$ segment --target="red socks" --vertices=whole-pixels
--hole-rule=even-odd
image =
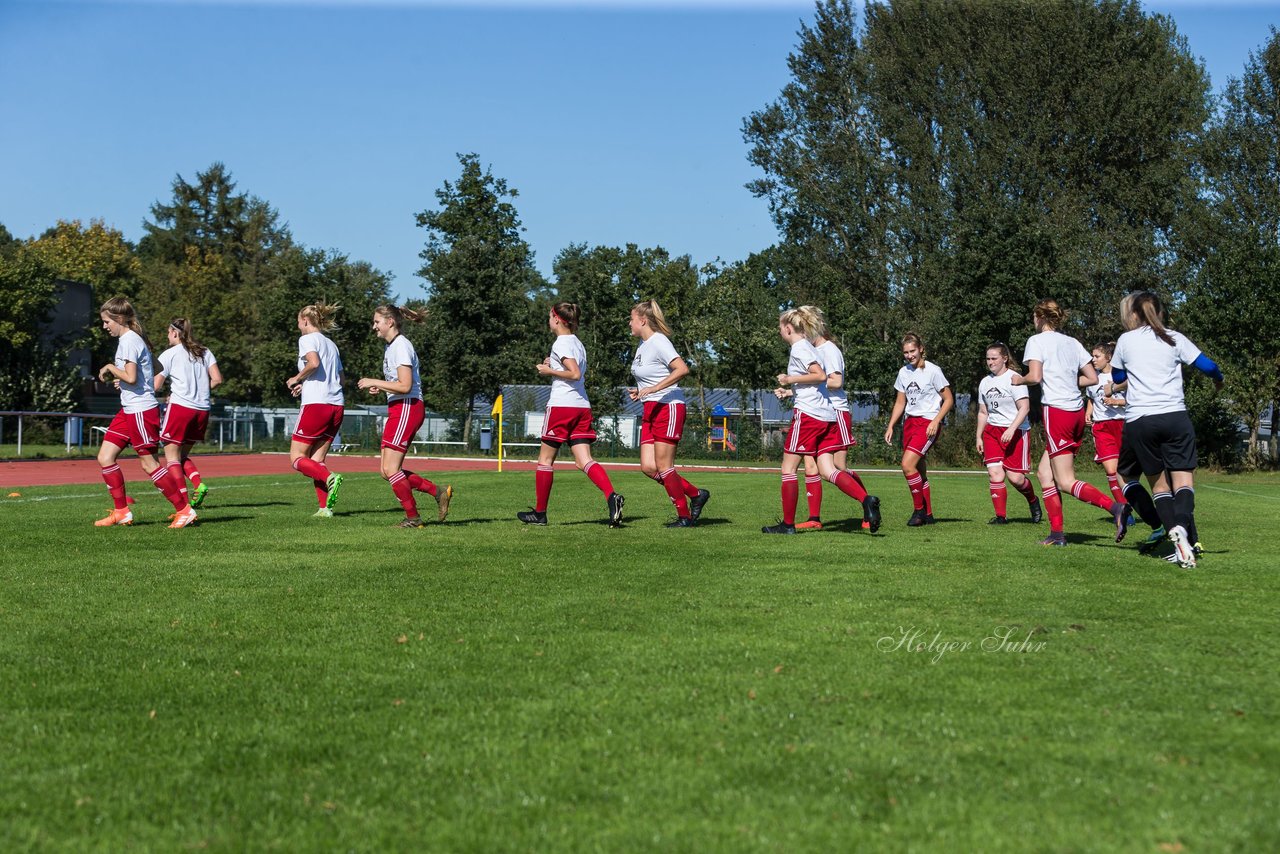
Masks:
[[[592,460],[583,468],[583,472],[599,490],[607,496],[614,492],[610,479],[606,470],[600,465],[596,461]]]
[[[127,508],[125,485],[123,475],[117,463],[101,469],[103,479],[107,486],[116,510]]]
[[[868,495],[860,481],[856,479],[847,471],[836,470],[831,477],[831,482],[844,493],[858,502],[864,501]]]
[[[796,474],[781,474],[782,521],[784,525],[793,526],[795,522],[795,514],[799,493],[798,478]]]
[[[1077,480],[1072,486],[1070,491],[1073,497],[1110,513],[1113,501],[1095,487],[1086,482]],[[1122,496],[1118,503],[1124,503]]]
[[[663,486],[676,508],[678,516],[682,518],[689,518],[688,502],[685,492],[683,480],[673,467],[657,474],[655,479]]]
[[[818,475],[809,476],[805,475],[805,493],[808,501],[809,517],[812,521],[819,519],[821,515],[822,496],[822,478]]]
[[[1127,503],[1119,483],[1118,475],[1108,475],[1107,480],[1110,491],[1114,499],[1118,503]]]
[[[1062,533],[1064,529],[1064,522],[1063,507],[1057,486],[1049,486],[1043,490],[1042,496],[1045,509],[1050,521],[1051,533]]]
[[[189,457],[182,462],[182,470],[187,478],[191,481],[192,485],[198,488],[202,482],[201,475],[193,461]]]
[[[1007,488],[1005,482],[990,482],[989,485],[991,498],[994,509],[997,516],[1002,517],[1006,516],[1007,508]]]
[[[923,484],[923,478],[918,474],[914,476],[907,476],[906,479],[911,495],[914,509],[918,511],[924,510],[925,505],[922,488]]]
[[[1024,478],[1020,484],[1013,484],[1014,488],[1027,500],[1029,505],[1035,503],[1036,499],[1034,488],[1029,478]]]
[[[434,497],[437,495],[437,487],[433,482],[410,471],[402,470],[406,477],[408,482],[412,489],[426,493]]]
[[[188,505],[185,499],[185,483],[176,472],[171,471],[170,467],[166,465],[158,468],[150,475],[150,479],[156,487],[174,507],[176,511],[181,510]],[[182,485],[181,491],[178,488],[178,484]]]
[[[553,483],[554,468],[550,466],[538,465],[535,474],[535,488],[536,492],[535,511],[542,513],[546,511]]]
[[[300,473],[315,480],[323,481],[327,481],[330,472],[325,465],[305,457],[301,457],[293,462],[293,468]]]
[[[420,518],[413,493],[413,489],[406,472],[400,470],[391,476],[388,481],[397,499],[403,508],[407,518]]]

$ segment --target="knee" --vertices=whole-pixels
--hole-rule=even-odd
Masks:
[[[399,469],[393,469],[386,466],[381,467],[381,475],[384,480],[390,480],[396,473]]]
[[[914,464],[910,464],[904,461],[901,465],[902,473],[908,477],[912,477],[918,474],[918,469]]]
[[[656,463],[642,463],[641,467],[641,471],[646,477],[655,478],[659,470]]]

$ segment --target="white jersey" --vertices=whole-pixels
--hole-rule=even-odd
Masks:
[[[1034,360],[1042,364],[1042,404],[1066,411],[1078,411],[1084,407],[1084,400],[1078,379],[1080,368],[1091,363],[1091,356],[1076,339],[1053,330],[1048,330],[1032,336],[1027,340],[1023,358],[1024,365]]]
[[[840,373],[843,381],[845,380],[845,364],[842,352],[834,342],[828,340],[816,348],[821,359],[821,364],[828,375]],[[826,392],[834,409],[840,412],[848,412],[849,408],[846,391],[842,383],[842,387],[838,389],[826,388]]]
[[[1028,389],[1023,385],[1014,386],[1011,381],[1014,371],[1007,370],[999,375],[989,375],[980,382],[978,397],[987,410],[987,423],[994,427],[1009,428],[1017,416],[1017,401],[1030,398]],[[1029,419],[1024,419],[1019,428],[1024,431],[1029,429]]]
[[[130,384],[120,380],[121,409],[128,414],[144,412],[159,406],[154,393],[153,376],[153,366],[151,352],[143,338],[137,332],[127,329],[119,338],[113,362],[115,367],[123,371],[128,363],[132,362],[137,366],[136,381]]]
[[[639,388],[651,387],[665,380],[671,374],[670,365],[679,355],[667,336],[659,332],[654,332],[648,340],[642,342],[637,348],[632,364],[632,372]],[[684,396],[678,385],[673,385],[643,398],[643,402],[684,402]]]
[[[906,364],[899,370],[894,386],[895,390],[904,394],[906,400],[905,415],[933,419],[940,412],[942,401],[941,392],[950,385],[939,366],[926,360],[920,369]]]
[[[302,382],[301,404],[325,404],[342,406],[344,402],[341,383],[343,366],[339,352],[335,344],[327,337],[318,331],[299,337],[298,371],[306,367],[306,354],[315,352],[320,360],[318,369]]]
[[[838,417],[825,388],[825,382],[796,384],[792,386],[794,393],[794,408],[821,420],[830,422],[836,421]],[[808,374],[812,363],[822,366],[822,359],[816,347],[806,339],[802,338],[791,345],[789,364],[787,373],[792,376]]]
[[[388,394],[388,403],[403,401],[414,401],[421,398],[421,387],[418,358],[412,343],[402,333],[388,344],[384,352],[383,375],[386,382],[394,382],[398,380],[398,368],[403,365],[411,369],[412,385],[407,393],[399,394]]]
[[[1120,335],[1111,363],[1112,370],[1125,370],[1128,375],[1126,421],[1133,421],[1144,416],[1182,411],[1185,407],[1181,365],[1194,363],[1201,354],[1199,348],[1180,333],[1171,329],[1166,331],[1175,343],[1171,346],[1158,338],[1148,325]]]
[[[1112,406],[1104,402],[1104,398],[1109,397],[1113,398],[1125,396],[1123,392],[1118,391],[1108,395],[1105,391],[1107,386],[1112,380],[1111,372],[1099,372],[1099,383],[1086,389],[1086,393],[1093,405],[1092,417],[1093,421],[1123,420],[1127,414],[1124,406]]]
[[[587,372],[587,358],[584,344],[573,334],[557,336],[550,355],[550,365],[553,370],[560,371],[565,370],[563,360],[567,358],[576,362],[581,376],[575,381],[568,381],[557,377],[553,379],[548,406],[579,408],[591,408],[586,394],[585,379]]]
[[[170,385],[170,395],[169,402],[191,409],[206,411],[211,409],[210,369],[216,362],[216,358],[207,347],[201,359],[195,359],[183,345],[176,345],[167,349],[158,357],[161,367],[160,375],[168,378]]]

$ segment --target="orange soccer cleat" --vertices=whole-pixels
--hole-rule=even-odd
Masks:
[[[173,520],[168,527],[172,529],[183,528],[193,523],[198,519],[195,510],[188,506],[174,515]]]
[[[105,527],[119,525],[132,525],[134,520],[133,515],[130,509],[128,507],[121,509],[112,509],[105,517],[94,522],[95,526],[100,527]]]

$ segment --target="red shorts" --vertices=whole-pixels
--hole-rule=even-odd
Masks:
[[[825,453],[832,453],[841,449],[839,421],[824,421],[801,411],[795,409],[784,449],[787,453],[808,456],[814,456]]]
[[[920,416],[908,416],[905,420],[903,426],[903,447],[905,451],[912,451],[923,458],[935,442],[942,425],[932,438],[927,435],[927,428],[933,419]]]
[[[389,448],[402,453],[407,452],[409,445],[425,420],[425,406],[421,399],[407,401],[403,400],[394,402],[389,405],[387,418],[383,431],[381,448]]]
[[[205,440],[210,411],[193,409],[171,403],[167,406],[159,435],[164,444],[184,444]]]
[[[1046,438],[1047,450],[1050,457],[1054,457],[1069,453],[1074,454],[1078,449],[1083,437],[1085,412],[1084,408],[1073,411],[1043,406],[1043,425]]]
[[[837,451],[846,450],[857,445],[857,440],[855,437],[851,412],[843,410],[837,410],[838,421],[837,424],[837,431],[841,445],[833,450]]]
[[[1003,447],[1000,440],[1007,428],[988,424],[983,431],[983,462],[988,466],[999,464],[1007,471],[1025,474],[1030,471],[1030,444],[1026,430],[1018,429],[1008,445]]]
[[[641,445],[650,444],[657,442],[675,445],[681,441],[686,412],[685,402],[644,402],[641,426]]]
[[[122,448],[132,446],[137,454],[154,454],[159,442],[159,407],[154,407],[143,412],[133,413],[126,413],[122,410],[115,415],[108,428],[103,441],[109,441]]]
[[[542,441],[554,444],[582,441],[594,442],[598,436],[592,428],[593,417],[591,408],[556,406],[547,406],[545,415],[543,432],[541,437]]]
[[[344,411],[343,406],[328,404],[313,403],[303,405],[292,439],[299,442],[312,443],[323,439],[331,441],[337,436],[343,419]]]
[[[1094,439],[1096,452],[1094,462],[1100,462],[1119,458],[1121,442],[1124,423],[1124,419],[1111,419],[1113,420],[1095,421],[1092,426],[1092,432]]]

